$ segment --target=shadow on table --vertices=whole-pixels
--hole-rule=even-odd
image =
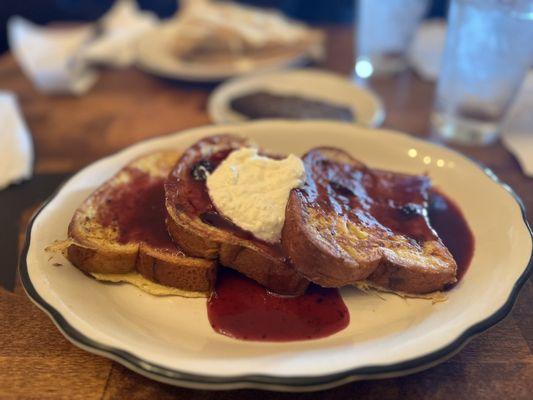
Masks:
[[[21,228],[21,217],[24,211],[39,204],[48,198],[70,174],[62,173],[57,174],[37,174],[30,180],[19,184],[13,185],[4,190],[0,191],[0,254],[2,254],[2,268],[0,268],[0,285],[6,289],[12,291],[15,285],[16,269],[18,265],[19,249],[19,235]]]

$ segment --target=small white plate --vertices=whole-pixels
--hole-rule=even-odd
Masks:
[[[252,73],[272,71],[278,69],[304,63],[320,50],[322,44],[318,41],[310,44],[308,48],[296,48],[275,56],[270,55],[238,58],[232,61],[215,63],[193,63],[182,60],[173,52],[173,47],[177,40],[172,23],[167,23],[145,35],[140,41],[137,48],[136,65],[146,72],[165,78],[196,82],[218,82],[234,77]]]
[[[323,389],[356,380],[404,375],[432,366],[457,352],[468,339],[495,324],[507,315],[531,267],[532,239],[520,201],[509,187],[499,181],[493,174],[456,152],[400,133],[384,130],[372,130],[341,123],[315,122],[264,121],[231,126],[208,126],[142,142],[92,164],[69,179],[34,217],[28,231],[20,265],[21,280],[30,298],[51,317],[63,334],[75,344],[91,352],[111,358],[144,375],[171,384],[204,389],[230,389],[250,387],[273,390],[304,391]],[[66,238],[68,222],[74,211],[87,195],[131,160],[143,154],[160,149],[183,148],[206,136],[228,132],[245,135],[276,153],[303,153],[314,146],[328,145],[342,148],[373,167],[412,173],[428,173],[435,184],[456,201],[463,211],[475,237],[475,251],[470,267],[462,281],[450,292],[448,301],[432,305],[430,301],[418,299],[402,299],[396,296],[365,294],[354,289],[341,290],[351,316],[351,322],[345,330],[324,339],[285,343],[244,342],[216,334],[207,321],[205,299],[162,298],[149,295],[132,286],[104,284],[89,278],[66,261],[58,268],[44,248],[55,240]]]
[[[211,94],[208,104],[208,112],[212,120],[216,123],[232,123],[246,121],[246,117],[232,110],[230,103],[235,98],[249,93],[263,90],[282,95],[295,95],[310,99],[324,101],[350,108],[356,117],[356,124],[373,127],[381,126],[385,116],[381,101],[374,93],[351,82],[345,77],[316,69],[301,69],[288,71],[259,74],[247,77],[237,78],[225,83],[220,86]]]

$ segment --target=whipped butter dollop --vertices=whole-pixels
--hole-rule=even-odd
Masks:
[[[233,151],[207,178],[206,184],[210,198],[219,213],[228,218],[239,227],[252,233],[255,237],[271,243],[279,241],[285,218],[285,210],[291,189],[301,186],[305,177],[305,170],[301,159],[292,154],[281,160],[277,160],[259,155],[256,148],[243,148]]]

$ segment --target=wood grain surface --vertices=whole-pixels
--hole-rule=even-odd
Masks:
[[[149,76],[134,69],[102,71],[100,80],[88,94],[80,97],[64,96],[50,96],[36,92],[9,54],[0,57],[0,89],[15,91],[18,96],[26,120],[33,135],[36,152],[35,175],[33,180],[0,192],[0,249],[2,253],[0,299],[0,399],[158,399],[357,399],[533,399],[533,284],[531,277],[526,283],[511,314],[498,325],[470,341],[461,352],[446,362],[426,371],[402,378],[352,383],[332,390],[305,394],[289,394],[244,390],[225,392],[196,391],[169,386],[144,378],[107,359],[87,353],[70,344],[60,333],[48,317],[29,301],[15,276],[17,254],[16,245],[22,240],[27,222],[33,210],[65,177],[95,160],[143,139],[209,123],[205,104],[212,87],[168,81]],[[378,79],[371,81],[372,88],[383,98],[387,114],[385,126],[406,131],[418,136],[429,136],[428,118],[432,103],[434,85],[422,81],[411,71],[392,78]],[[533,180],[523,176],[515,159],[497,142],[486,148],[456,148],[490,167],[521,196],[529,212],[533,214]],[[347,76],[353,68],[353,43],[351,30],[347,28],[329,28],[327,43],[327,56],[322,66]]]

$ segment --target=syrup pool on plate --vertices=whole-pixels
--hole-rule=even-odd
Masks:
[[[311,284],[304,295],[293,297],[280,296],[269,292],[262,286],[234,271],[222,268],[215,291],[207,303],[208,318],[213,329],[218,333],[241,340],[281,342],[324,338],[341,331],[348,326],[351,318],[338,290],[331,288],[323,288],[317,285]],[[437,190],[431,190],[428,213],[432,226],[452,254],[457,263],[457,279],[460,280],[464,275],[472,258],[474,246],[474,238],[460,209],[452,200]],[[451,285],[446,289],[450,289],[455,285]]]
[[[269,292],[263,287],[250,279],[225,268],[220,274],[215,291],[209,300],[207,306],[209,321],[215,331],[224,335],[243,340],[264,341],[291,341],[324,338],[338,332],[348,326],[350,318],[349,313],[337,289],[324,288],[311,284],[304,295],[296,297],[280,296]]]

